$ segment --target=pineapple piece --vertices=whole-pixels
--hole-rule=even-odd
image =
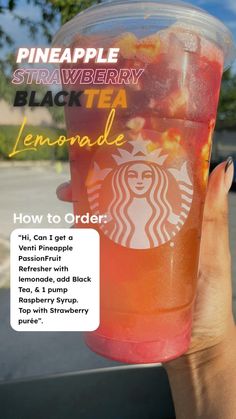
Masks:
[[[166,98],[166,101],[168,105],[168,109],[170,116],[174,117],[177,114],[182,111],[186,111],[187,103],[188,105],[189,94],[187,88],[183,88],[173,92]]]
[[[201,151],[202,165],[202,171],[203,181],[203,185],[206,186],[208,180],[209,170],[210,160],[209,162],[210,157],[211,147],[211,136],[209,136],[208,141],[203,147]]]
[[[137,58],[138,58],[145,63],[151,63],[156,59],[160,52],[161,43],[159,35],[155,34],[157,35],[152,35],[138,40],[136,47],[136,54]]]
[[[136,117],[127,121],[126,126],[132,130],[136,132],[137,132],[141,131],[145,124],[145,119],[141,117]]]
[[[128,33],[124,33],[115,40],[114,47],[116,48],[120,48],[120,52],[122,56],[126,59],[130,59],[135,58],[136,50],[137,39],[135,35],[132,33],[126,32]]]
[[[162,134],[162,138],[163,148],[171,153],[174,153],[179,152],[180,143],[181,139],[181,134],[179,130],[174,128],[170,128]]]
[[[208,161],[209,160],[210,150],[210,144],[208,143],[204,145],[201,152],[201,156],[204,161]]]

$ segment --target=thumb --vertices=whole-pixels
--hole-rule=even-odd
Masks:
[[[232,185],[233,178],[234,174],[234,168],[233,161],[232,157],[229,157],[226,162],[221,163],[215,168],[210,177],[207,192],[205,208],[205,213],[210,209],[213,217],[214,215],[212,209],[212,205],[216,212],[216,216],[220,215],[219,212],[224,207],[223,202],[226,203],[227,201],[227,195]]]
[[[66,182],[58,186],[57,191],[56,189],[56,194],[59,200],[67,202],[72,202],[72,191],[71,184],[70,182]]]
[[[232,184],[234,172],[233,160],[230,156],[226,161],[217,166],[210,176],[206,197],[204,211],[201,245],[201,264],[206,268],[207,265],[211,270],[216,268],[218,272],[224,268],[224,262],[229,260],[229,248],[228,225],[228,204],[227,195]]]

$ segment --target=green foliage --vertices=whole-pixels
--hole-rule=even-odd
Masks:
[[[12,158],[10,159],[13,160],[64,160],[62,161],[68,160],[68,149],[66,145],[62,147],[54,146],[56,147],[48,147],[47,145],[43,145],[45,146],[39,147],[37,151],[27,151],[20,153]],[[0,129],[0,159],[9,159],[8,155],[9,155],[13,148],[19,131],[19,126],[3,125]],[[54,128],[31,126],[26,126],[24,132],[24,136],[30,133],[34,135],[43,135],[44,137],[48,137],[52,140],[56,140],[60,135],[65,135],[65,132],[62,130]]]
[[[40,15],[38,21],[33,21],[28,18],[26,13],[25,17],[19,16],[16,11],[16,7],[21,2],[18,0],[10,0],[6,1],[0,0],[0,14],[4,15],[5,12],[11,12],[12,16],[17,20],[19,24],[26,27],[33,39],[34,39],[39,31],[40,30],[50,43],[54,34],[50,32],[51,24],[58,22],[58,24],[63,24],[72,18],[78,13],[92,5],[101,1],[99,0],[81,0],[77,1],[71,0],[27,0],[28,4],[33,4],[39,7],[40,11]],[[9,53],[4,60],[0,60],[0,97],[9,103],[13,103],[14,98],[17,87],[12,85],[10,76],[17,67],[15,61],[15,57],[13,53]],[[64,122],[64,109],[57,107],[49,107],[48,109],[55,124]],[[4,31],[0,25],[0,49],[7,44],[10,48],[14,43],[9,33]],[[21,85],[21,89],[27,91],[34,90],[43,95],[47,91],[46,87],[41,85],[32,84],[30,85]]]
[[[9,75],[11,71],[11,68],[14,72],[14,64],[11,63],[12,56],[9,54],[4,61],[0,61],[0,97],[5,100],[9,103],[12,103],[13,101],[15,91],[15,87],[11,84]]]
[[[42,1],[38,0],[31,0],[31,2],[37,4],[41,7],[42,13],[42,18],[48,22],[52,22],[55,17],[55,12],[59,13],[61,17],[61,23],[63,24],[72,19],[75,15],[91,6],[96,3],[100,3],[100,0],[81,0],[77,1],[71,0],[46,0]]]
[[[217,128],[225,128],[229,127],[236,126],[236,74],[233,75],[231,71],[229,70],[224,73],[221,90],[219,106],[218,111],[218,115]]]
[[[4,0],[0,0],[0,13],[4,14],[6,11],[10,11],[15,20],[21,25],[26,26],[33,40],[40,31],[41,31],[48,41],[51,42],[53,34],[50,29],[51,25],[56,22],[63,24],[72,18],[77,14],[94,4],[98,3],[102,0],[27,0],[27,4],[32,4],[38,6],[40,10],[40,15],[38,19],[33,21],[27,17],[27,11],[25,16],[18,15],[16,9],[17,5],[20,4],[20,0],[8,0],[6,3]],[[6,44],[13,45],[13,39],[11,38],[10,31],[8,34],[0,25],[0,47],[2,47]]]
[[[12,105],[13,104],[15,95],[17,90],[23,90],[29,93],[33,90],[37,92],[37,97],[39,100],[43,98],[44,95],[48,90],[47,86],[37,84],[33,83],[29,85],[25,84],[20,85],[20,87],[11,83],[11,78],[8,74],[8,70],[6,70],[7,66],[6,67],[7,60],[3,63],[0,62],[0,93],[1,99],[3,99]],[[52,119],[55,124],[64,123],[64,108],[56,106],[46,108],[51,115]],[[37,111],[37,108],[31,106],[31,110],[35,112]]]

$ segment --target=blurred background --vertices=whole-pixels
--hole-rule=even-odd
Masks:
[[[55,194],[56,186],[69,179],[69,172],[66,147],[43,147],[36,153],[21,153],[12,160],[7,157],[14,144],[23,116],[27,116],[27,128],[33,133],[41,133],[55,139],[65,132],[63,109],[58,107],[35,109],[27,108],[13,108],[12,104],[16,88],[11,83],[12,72],[16,69],[15,52],[19,46],[48,46],[59,27],[82,10],[99,1],[89,0],[0,0],[0,192],[0,316],[1,320],[0,339],[6,343],[0,346],[0,381],[43,374],[64,372],[111,365],[115,365],[87,351],[83,344],[79,333],[30,333],[17,333],[10,330],[9,323],[9,235],[14,228],[13,221],[13,213],[45,214],[50,212],[62,215],[72,210],[71,205],[59,202]],[[223,79],[212,157],[212,168],[230,155],[236,160],[236,64],[225,73]],[[223,21],[232,30],[236,42],[236,0],[188,0],[194,5],[202,7]],[[236,195],[233,187],[229,197],[230,207],[230,237],[233,256],[234,300],[234,309],[236,315]],[[25,87],[21,85],[21,88],[37,90],[43,92],[48,89],[37,85]],[[45,222],[39,227],[48,227]],[[58,227],[69,227],[61,223]],[[47,355],[42,358],[42,353]],[[35,362],[40,358],[40,362]]]

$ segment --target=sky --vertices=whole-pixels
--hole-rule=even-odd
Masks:
[[[207,10],[207,11],[223,21],[231,30],[233,32],[235,41],[236,41],[236,0],[190,0],[189,3]]]
[[[228,27],[232,32],[234,36],[235,43],[236,45],[236,0],[188,0],[188,3],[203,8],[209,12],[223,21]],[[8,32],[10,27],[11,36],[15,39],[15,44],[16,48],[20,46],[35,46],[37,45],[42,46],[46,45],[46,40],[40,35],[36,41],[31,40],[26,28],[24,27],[20,27],[9,12],[0,15],[0,25]],[[40,15],[40,9],[32,4],[28,5],[25,0],[17,0],[17,7],[16,11],[18,15],[25,16],[34,20],[38,20]],[[56,24],[53,30],[56,32],[58,24]],[[2,55],[5,51],[2,51],[0,54]],[[236,63],[234,67],[236,70]]]
[[[47,43],[46,39],[40,33],[33,41],[30,36],[26,26],[21,26],[18,22],[12,15],[12,13],[7,11],[3,14],[0,14],[0,25],[6,32],[10,33],[10,36],[14,39],[16,47],[23,46],[27,46],[46,45]],[[41,15],[40,8],[32,4],[28,4],[26,0],[16,0],[17,7],[13,11],[18,15],[24,17],[36,22],[40,20]],[[57,29],[58,29],[59,25],[55,23],[55,33]],[[3,4],[7,2],[3,1]]]

